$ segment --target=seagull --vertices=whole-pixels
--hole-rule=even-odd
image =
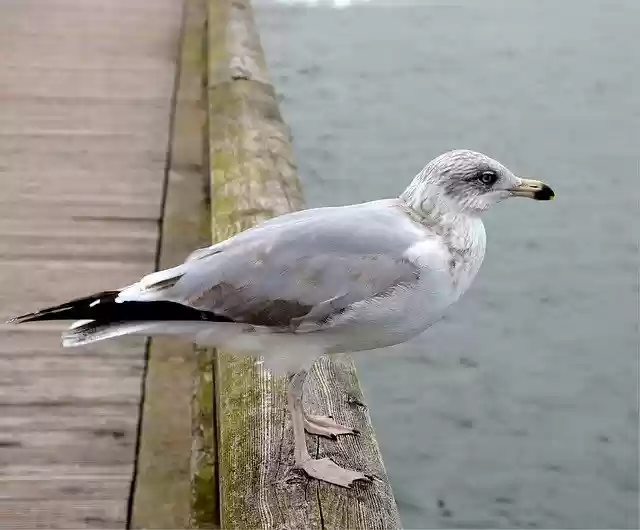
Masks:
[[[316,479],[349,488],[354,482],[372,480],[365,472],[342,468],[328,458],[312,459],[307,449],[304,432],[331,437],[358,433],[328,417],[311,415],[303,409],[303,385],[310,366],[318,356],[380,348],[405,342],[426,330],[468,289],[479,269],[485,255],[486,237],[481,215],[497,202],[510,197],[527,197],[538,200],[554,199],[553,189],[540,181],[517,177],[498,161],[470,149],[445,152],[427,164],[399,197],[340,207],[328,207],[298,211],[274,218],[209,247],[196,250],[179,266],[149,274],[136,283],[121,289],[105,291],[10,320],[16,323],[52,320],[77,320],[62,336],[63,346],[78,346],[125,335],[178,335],[196,343],[259,358],[276,374],[290,374],[287,399],[293,427],[295,467]]]

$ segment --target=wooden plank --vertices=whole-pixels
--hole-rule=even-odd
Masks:
[[[0,334],[2,338],[2,357],[7,359],[19,357],[25,359],[31,357],[45,358],[54,354],[59,357],[79,358],[79,349],[52,349],[52,344],[59,343],[61,333],[65,326],[60,323],[35,323],[29,327],[17,327],[11,324],[0,324]],[[129,358],[140,359],[140,338],[129,337],[120,341],[104,341],[91,344],[82,350],[90,358],[104,359]]]
[[[112,500],[121,501],[128,493],[130,481],[123,477],[107,478],[103,476],[91,476],[69,477],[62,475],[31,478],[21,477],[4,484],[0,496],[0,500],[5,499],[35,502],[57,500],[66,500],[81,491],[84,499],[89,500]]]
[[[18,406],[3,406],[3,414],[0,418],[0,432],[5,436],[34,432],[38,433],[62,431],[75,432],[86,432],[94,430],[100,434],[109,435],[117,439],[121,431],[136,425],[138,419],[129,415],[127,410],[117,405],[104,404],[96,415],[92,417],[88,415],[79,415],[73,405],[55,405],[55,416],[51,412],[52,408],[33,408],[27,417],[24,407]],[[49,473],[48,468],[38,468],[41,473]],[[20,462],[14,462],[9,466]],[[7,471],[4,467],[2,472]]]
[[[150,264],[112,260],[97,261],[93,260],[83,261],[81,265],[75,260],[61,256],[51,259],[5,259],[0,262],[0,274],[3,280],[2,290],[0,290],[0,319],[4,320],[18,313],[31,310],[35,307],[53,305],[63,300],[67,300],[86,295],[88,291],[97,292],[109,287],[127,285],[152,268]],[[34,332],[39,329],[55,329],[62,330],[64,326],[55,323],[42,325],[38,324],[29,326]],[[59,335],[55,345],[49,344],[57,349],[59,345]],[[71,273],[74,281],[69,281]],[[103,279],[108,275],[108,283]],[[2,324],[2,329],[9,327]]]
[[[191,452],[193,443],[192,400],[194,381],[198,361],[194,346],[179,339],[163,337],[153,339],[150,345],[136,482],[133,501],[132,528],[185,528],[189,526],[191,502]],[[203,0],[185,0],[184,7],[179,69],[171,134],[170,163],[168,169],[159,260],[158,267],[164,269],[182,262],[190,252],[199,247],[206,246],[210,240],[207,212],[206,182],[203,160],[205,111],[203,94],[205,17]]]
[[[94,98],[91,105],[79,105],[76,99],[63,96],[55,97],[49,95],[45,98],[30,98],[21,93],[12,97],[6,96],[6,106],[0,116],[0,134],[15,130],[24,132],[38,130],[46,132],[71,131],[125,131],[131,133],[146,133],[162,130],[166,125],[166,115],[153,111],[159,106],[155,100],[147,101],[143,100],[133,103],[125,101],[114,101],[106,98],[101,100]],[[41,75],[46,75],[48,70],[42,68]],[[138,71],[145,71],[142,67],[138,66]],[[1,57],[0,68],[4,68]]]
[[[24,500],[0,500],[0,524],[4,525],[7,520],[7,528],[17,529],[21,528],[30,529],[73,529],[102,528],[107,529],[124,528],[126,521],[126,506],[120,499],[110,500],[82,499],[65,500],[57,499],[34,502],[28,499]]]
[[[2,185],[0,200],[0,320],[92,292],[126,285],[154,268],[174,64],[174,50],[178,32],[180,0],[3,0],[0,5],[0,178]],[[138,339],[100,343],[86,348],[60,349],[61,322],[20,326],[0,324],[0,528],[122,528],[126,526],[127,502],[133,472],[145,341]]]
[[[305,406],[318,413],[331,413],[338,419],[361,430],[361,436],[344,438],[336,442],[319,440],[315,435],[306,437],[312,455],[329,456],[344,466],[363,470],[378,478],[371,484],[358,484],[347,490],[306,478],[293,471],[292,429],[286,410],[286,380],[273,376],[252,359],[236,357],[229,353],[218,352],[215,364],[215,382],[205,383],[211,391],[202,391],[202,396],[210,396],[214,389],[217,400],[217,437],[209,436],[218,443],[221,528],[397,528],[401,524],[367,411],[348,403],[348,396],[361,398],[353,363],[348,357],[337,359],[326,358],[316,363],[307,380]],[[271,85],[249,2],[245,0],[209,0],[209,65],[208,69],[209,145],[213,240],[220,241],[263,220],[303,207],[302,195],[294,164],[289,132],[280,115],[274,89]],[[196,517],[194,526],[207,527],[209,521],[200,522]],[[206,492],[196,490],[195,495],[206,499]]]
[[[29,432],[25,433],[3,433],[0,437],[0,466],[5,467],[13,462],[28,461],[33,465],[45,467],[53,465],[73,467],[92,465],[97,466],[131,465],[131,452],[135,446],[136,423],[122,424],[112,429],[101,427],[100,418],[96,418],[95,425],[85,431],[54,431],[46,433]],[[22,477],[10,477],[2,489],[9,487],[12,480],[21,481]],[[130,476],[125,475],[118,478],[130,485]],[[97,415],[102,411],[101,407],[95,405],[94,409]],[[50,406],[51,413],[55,413],[55,407]],[[23,407],[23,413],[28,413],[27,409]],[[126,495],[120,499],[125,500]]]

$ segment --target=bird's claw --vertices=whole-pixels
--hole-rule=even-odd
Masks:
[[[350,488],[354,483],[359,482],[369,483],[373,481],[373,476],[364,473],[340,467],[334,461],[329,458],[323,458],[321,459],[311,459],[304,462],[301,467],[308,476],[326,482],[345,488]]]
[[[337,441],[337,436],[344,435],[359,435],[360,431],[357,429],[346,427],[337,423],[329,416],[321,416],[305,415],[304,420],[304,428],[308,433],[323,436]]]

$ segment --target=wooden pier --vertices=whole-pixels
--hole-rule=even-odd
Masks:
[[[108,287],[125,285],[154,269],[182,10],[182,0],[1,0],[0,5],[0,299],[0,322],[14,315]],[[124,528],[133,473],[145,343],[138,339],[101,343],[89,348],[63,350],[60,346],[60,324],[13,326],[0,324],[0,528]]]
[[[303,206],[287,127],[281,118],[248,0],[6,0],[0,4],[0,106],[0,319],[91,292],[127,284],[154,269],[175,265],[195,248],[225,238],[262,220]],[[59,346],[60,325],[0,326],[0,528],[276,528],[399,528],[400,521],[367,410],[349,403],[346,396],[362,399],[351,359],[321,361],[307,379],[307,406],[316,413],[329,413],[361,430],[362,435],[331,442],[308,435],[309,451],[377,476],[377,480],[348,490],[291,475],[291,426],[285,410],[284,381],[270,377],[254,361],[235,357],[232,352],[202,351],[173,339],[153,339],[145,363],[145,343],[134,339],[103,342],[89,348],[62,350]]]

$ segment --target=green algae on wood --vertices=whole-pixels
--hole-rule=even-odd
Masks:
[[[191,453],[192,457],[191,496],[192,494],[190,528],[206,529],[219,527],[218,484],[218,461],[217,454],[214,385],[214,364],[215,352],[210,349],[198,349],[198,368],[193,403],[193,445]]]
[[[273,89],[265,85],[243,80],[221,84],[209,89],[209,110],[211,118],[209,124],[209,149],[211,188],[212,232],[216,241],[221,241],[264,220],[302,207],[303,202],[300,184],[297,178],[289,140],[289,131],[272,107],[276,104]]]

